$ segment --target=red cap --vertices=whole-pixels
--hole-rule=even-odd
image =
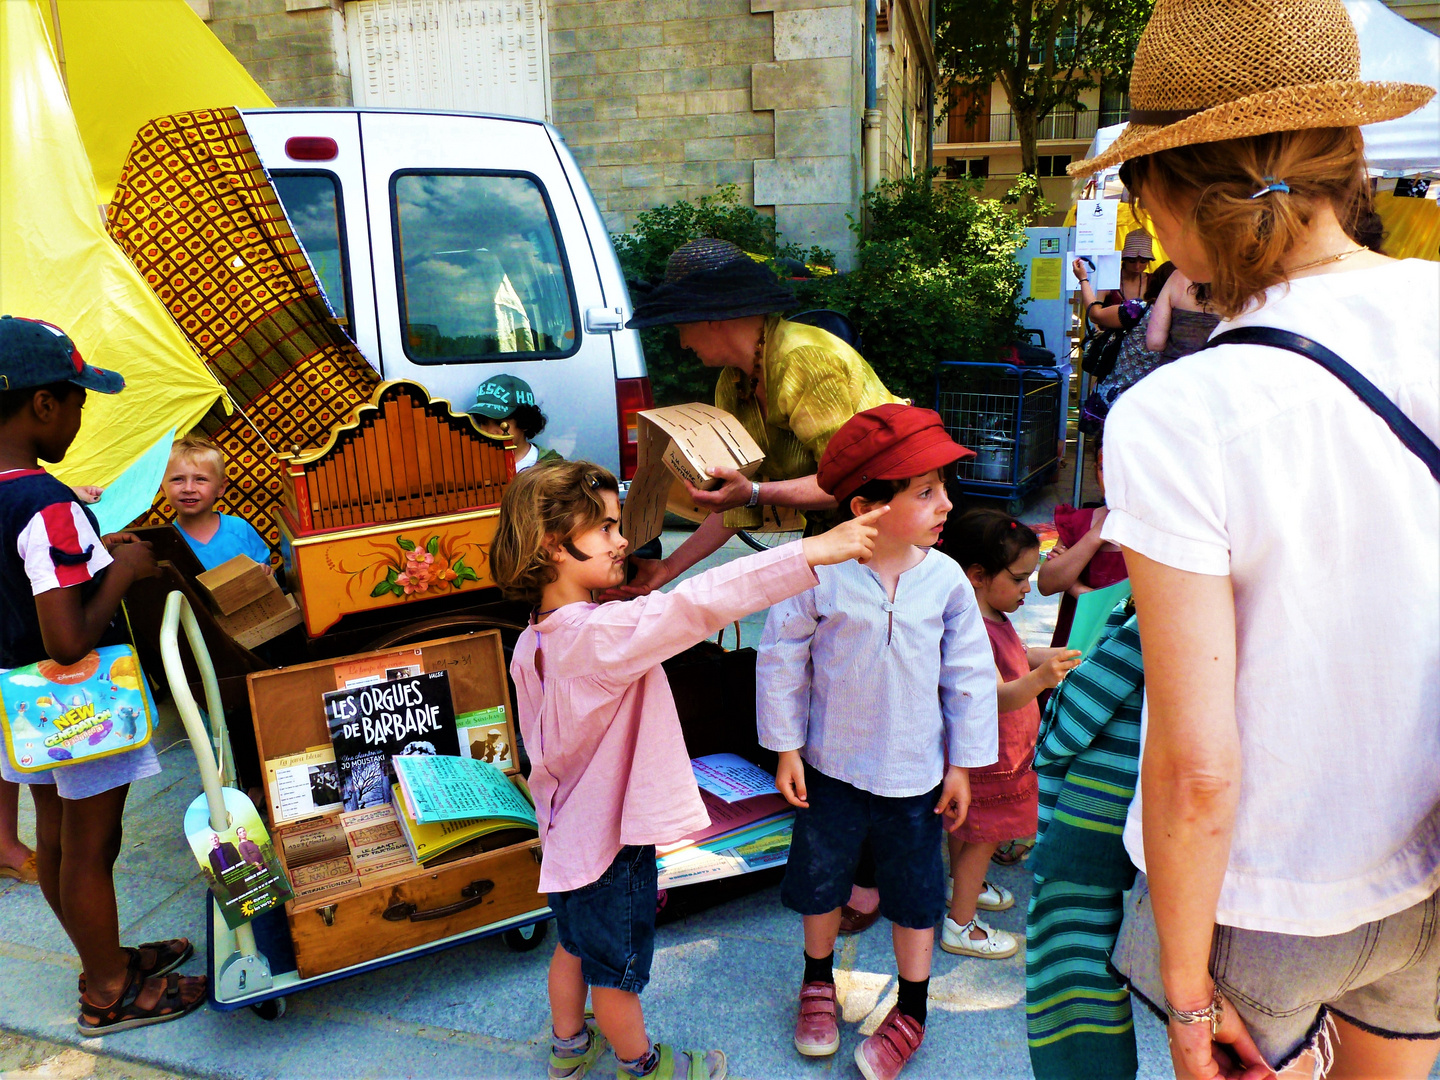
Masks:
[[[975,457],[975,452],[960,445],[949,436],[938,413],[928,409],[899,404],[886,404],[857,414],[844,424],[831,439],[819,463],[817,482],[821,489],[843,503],[866,482],[875,479],[909,479],[967,457]]]

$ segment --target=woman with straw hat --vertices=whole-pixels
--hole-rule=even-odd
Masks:
[[[727,241],[704,237],[684,244],[669,256],[665,280],[642,299],[627,327],[636,329],[675,324],[683,347],[693,350],[705,366],[722,368],[715,392],[715,405],[736,416],[767,455],[754,480],[730,469],[713,470],[724,482],[713,492],[690,488],[690,498],[712,514],[685,543],[664,560],[636,560],[638,571],[631,585],[619,591],[636,595],[662,586],[719,548],[737,529],[760,527],[764,505],[824,511],[836,504],[815,482],[816,465],[832,434],[858,412],[901,400],[888,391],[868,363],[845,342],[819,327],[786,321],[779,313],[795,305],[795,295],[770,269]]]
[[[1083,259],[1076,258],[1072,268],[1079,282],[1083,307],[1089,319],[1097,328],[1128,330],[1135,326],[1146,307],[1143,302],[1149,277],[1148,268],[1154,258],[1152,238],[1144,229],[1133,229],[1127,234],[1121,253],[1121,279],[1119,289],[1110,290],[1101,298],[1097,298],[1089,279],[1089,267]]]
[[[1133,63],[1130,124],[1104,155],[1069,167],[1082,176],[1124,160],[1121,176],[1180,272],[1207,285],[1209,302],[1223,319],[1208,349],[1160,368],[1118,400],[1105,430],[1108,515],[1101,535],[1124,548],[1142,630],[1148,714],[1139,787],[1125,826],[1126,849],[1142,872],[1128,902],[1112,963],[1139,996],[1168,1015],[1173,1064],[1179,1077],[1304,1075],[1333,1066],[1335,1076],[1427,1077],[1440,1047],[1435,988],[1440,978],[1440,522],[1440,433],[1440,264],[1387,259],[1356,244],[1344,228],[1370,197],[1360,126],[1405,115],[1434,96],[1427,86],[1359,81],[1359,43],[1341,0],[1159,0]],[[1345,372],[1316,343],[1352,366]]]

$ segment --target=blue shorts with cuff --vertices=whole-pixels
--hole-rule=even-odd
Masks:
[[[802,915],[821,915],[834,910],[848,901],[864,842],[868,839],[874,858],[876,883],[880,893],[880,912],[894,924],[911,929],[932,929],[946,911],[945,878],[941,850],[944,833],[941,816],[934,813],[941,787],[921,795],[902,797],[877,796],[805,765],[808,808],[797,809],[791,848],[781,894],[782,904]]]
[[[654,949],[657,884],[656,852],[653,845],[637,846],[624,846],[598,880],[576,890],[548,894],[549,905],[554,913],[559,941],[563,949],[581,960],[582,975],[587,986],[641,993],[649,980]]]

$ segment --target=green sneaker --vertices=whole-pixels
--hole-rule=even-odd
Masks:
[[[727,1080],[727,1058],[721,1050],[699,1051],[678,1051],[668,1044],[655,1044],[659,1055],[659,1062],[654,1071],[647,1075],[646,1080]],[[634,1075],[621,1066],[617,1066],[617,1080],[635,1080]]]
[[[549,1059],[548,1072],[548,1080],[579,1080],[586,1075],[607,1048],[607,1043],[603,1034],[592,1024],[587,1022],[587,1029],[590,1034],[590,1045],[584,1054],[578,1056],[562,1057],[556,1054],[553,1049]]]

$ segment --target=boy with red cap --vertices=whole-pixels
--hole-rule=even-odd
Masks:
[[[848,897],[863,844],[873,849],[882,914],[891,920],[900,985],[898,1001],[876,1032],[856,1048],[855,1061],[867,1080],[893,1080],[923,1041],[934,927],[946,909],[941,830],[958,828],[969,807],[968,769],[994,763],[999,751],[994,663],[973,590],[956,562],[933,550],[952,504],[946,496],[943,469],[972,452],[950,439],[935,411],[891,403],[858,414],[835,433],[821,458],[816,481],[839,502],[841,516],[859,515],[888,504],[890,511],[873,522],[878,534],[871,559],[817,568],[818,587],[771,607],[758,653],[757,699],[760,742],[780,754],[776,787],[798,809],[781,901],[804,918],[805,964],[794,1042],[800,1054],[817,1058],[835,1053],[840,1043],[832,964],[841,906]]]

